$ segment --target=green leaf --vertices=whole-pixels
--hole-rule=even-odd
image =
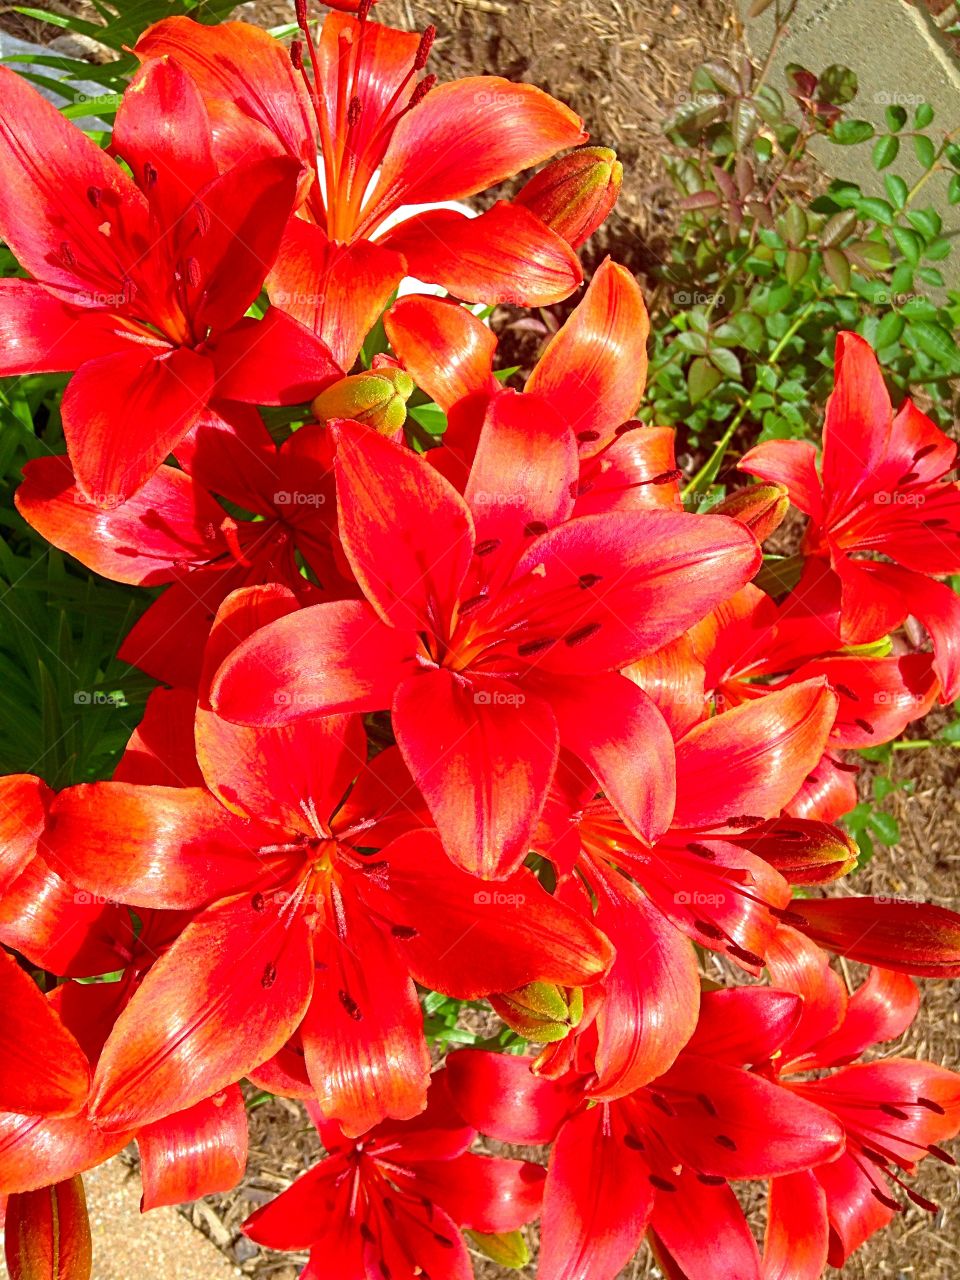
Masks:
[[[872,163],[878,171],[887,168],[896,159],[899,152],[899,138],[893,134],[888,134],[877,138],[872,150]]]
[[[900,131],[906,123],[907,119],[907,113],[904,107],[900,105],[891,105],[886,108],[885,113],[885,118],[887,125],[891,132],[896,133]]]
[[[915,155],[921,166],[926,170],[930,169],[935,162],[936,152],[934,144],[930,138],[922,134],[917,134],[913,139]]]
[[[698,357],[691,364],[687,373],[687,387],[691,404],[697,405],[716,388],[722,380],[722,376],[710,361],[703,357]]]
[[[858,210],[862,218],[868,218],[887,226],[892,226],[895,220],[895,212],[892,206],[886,201],[876,197],[863,197],[858,203]]]
[[[789,249],[786,255],[784,269],[785,279],[793,286],[797,285],[806,273],[809,262],[809,256],[806,252],[796,249]]]
[[[913,209],[908,211],[906,216],[911,225],[928,240],[932,240],[940,235],[942,228],[942,219],[935,209],[931,208]]]
[[[683,351],[694,354],[704,354],[707,349],[707,338],[701,333],[689,331],[678,335],[673,344]]]
[[[872,832],[881,843],[887,846],[897,845],[900,839],[900,830],[899,825],[895,818],[891,815],[879,810],[872,810],[867,820],[867,824]]]
[[[948,189],[948,200],[951,205],[955,205],[960,203],[960,173],[954,173],[951,177]]]
[[[832,64],[824,70],[819,79],[818,90],[818,97],[821,101],[841,106],[849,103],[856,97],[858,90],[858,81],[855,72],[850,68],[841,64]]]
[[[734,144],[738,151],[742,151],[756,134],[761,122],[759,113],[752,101],[741,98],[737,100],[731,122],[731,127]]]
[[[739,380],[742,376],[742,370],[740,362],[734,352],[726,348],[716,347],[709,352],[708,357],[712,364],[727,378]]]
[[[836,143],[840,145],[855,145],[868,140],[875,135],[875,127],[867,121],[850,119],[837,122],[830,131],[829,136]]]
[[[851,273],[849,261],[841,250],[833,248],[823,249],[823,261],[825,270],[837,289],[841,292],[845,292],[849,289]]]
[[[952,250],[952,244],[949,238],[943,237],[932,242],[927,245],[923,256],[930,261],[941,261],[948,257]]]
[[[877,348],[881,349],[898,342],[905,327],[905,321],[900,315],[893,311],[889,311],[880,319],[875,336],[875,344]]]
[[[896,209],[903,209],[908,198],[909,190],[907,184],[901,176],[894,174],[884,174],[884,183],[889,199]]]
[[[857,225],[858,215],[856,208],[849,208],[840,211],[832,216],[823,227],[820,237],[820,243],[825,248],[833,247],[853,232]]]
[[[935,114],[933,107],[928,103],[924,102],[919,105],[915,112],[913,125],[915,129],[925,129],[933,121]]]
[[[892,237],[903,257],[913,266],[918,265],[925,245],[922,237],[916,232],[908,228],[894,227],[891,232]]]

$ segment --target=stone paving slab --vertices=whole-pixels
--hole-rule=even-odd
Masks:
[[[833,62],[850,66],[858,75],[859,93],[848,109],[854,117],[867,119],[883,130],[885,107],[898,104],[907,109],[909,130],[916,105],[927,101],[937,113],[929,136],[960,127],[960,66],[928,13],[906,0],[801,0],[776,53],[769,83],[785,93],[784,66],[797,61],[817,75]],[[815,140],[811,147],[830,175],[854,181],[868,194],[884,196],[883,178],[870,164],[871,143],[846,147]],[[918,199],[918,206],[933,205],[943,218],[945,233],[960,231],[960,206],[950,206],[947,199],[948,175],[940,173],[933,175]],[[745,21],[746,38],[755,58],[766,54],[774,27],[774,5],[761,18]],[[886,172],[898,173],[911,187],[922,174],[909,139],[905,139],[897,159]],[[960,287],[960,244],[946,260],[938,264],[949,286]],[[741,0],[741,12],[748,10],[750,0]]]
[[[84,1176],[93,1242],[93,1280],[238,1280],[242,1272],[226,1260],[219,1250],[173,1207],[156,1209],[142,1216],[139,1211],[141,1188],[139,1178],[117,1157]],[[8,1280],[8,1273],[0,1256],[0,1280]]]

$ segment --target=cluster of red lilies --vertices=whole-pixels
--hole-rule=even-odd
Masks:
[[[550,304],[582,282],[576,249],[611,209],[619,177],[610,152],[586,147],[548,163],[518,194],[477,216],[435,205],[474,194],[584,141],[579,119],[539,89],[485,76],[442,85],[423,73],[432,40],[373,23],[367,4],[328,15],[316,41],[303,5],[292,53],[254,26],[169,19],[148,30],[105,152],[11,72],[0,70],[0,230],[29,277],[0,281],[0,373],[73,372],[61,406],[68,453],[28,463],[16,506],[42,536],[108,579],[164,589],[127,637],[120,655],[160,681],[111,779],[53,792],[32,773],[0,778],[0,1187],[13,1275],[87,1280],[91,1261],[79,1175],[137,1141],[146,1209],[232,1188],[244,1173],[247,1133],[241,1082],[306,1102],[327,1156],[245,1225],[256,1242],[310,1252],[309,1280],[465,1280],[472,1272],[464,1235],[497,1258],[511,1255],[519,1228],[542,1217],[541,1280],[612,1280],[646,1237],[669,1276],[701,1280],[816,1280],[910,1203],[935,1208],[906,1179],[960,1129],[960,1075],[889,1052],[917,1014],[916,976],[960,976],[960,917],[931,903],[863,897],[842,882],[858,851],[835,821],[856,803],[854,748],[888,742],[960,687],[960,601],[940,578],[960,571],[960,487],[947,479],[957,447],[909,401],[895,414],[873,353],[860,337],[841,333],[822,445],[771,441],[746,454],[744,485],[708,512],[684,510],[671,430],[634,421],[646,375],[647,312],[632,274],[606,260],[519,392],[495,378],[496,337],[466,303]],[[537,1056],[469,1049],[432,1061],[417,988],[490,1004]],[[784,563],[772,594],[752,581],[791,503],[808,518],[801,553]],[[443,442],[423,453],[404,436],[405,403],[415,388],[443,411]],[[730,1184],[748,1178],[770,1185],[762,1252]],[[550,1148],[548,1165],[472,1152],[477,1135]],[[315,421],[271,434],[256,406],[310,403]],[[363,342],[381,316],[392,354],[351,375]],[[702,975],[705,951],[753,980],[721,989]],[[852,993],[831,965],[832,954],[870,966]],[[445,290],[390,299],[406,276]]]

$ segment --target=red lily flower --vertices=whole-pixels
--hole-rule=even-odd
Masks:
[[[699,1280],[715,1275],[717,1241],[723,1242],[725,1261],[739,1280],[759,1280],[759,1258],[751,1238],[736,1235],[737,1204],[726,1180],[791,1173],[836,1157],[843,1147],[842,1128],[829,1112],[738,1066],[685,1049],[670,1070],[648,1085],[616,1101],[590,1106],[590,1077],[571,1073],[554,1082],[536,1078],[529,1059],[465,1049],[448,1057],[447,1068],[456,1108],[480,1131],[509,1142],[553,1142],[545,1187],[539,1273],[541,1280],[611,1280],[632,1257],[649,1225],[677,1248],[682,1241],[690,1251],[712,1249],[713,1270],[683,1271]],[[705,995],[702,1007],[709,1012],[716,995]],[[737,996],[759,993],[736,991]]]
[[[88,889],[141,907],[199,911],[143,981],[109,1038],[94,1079],[91,1114],[106,1129],[143,1125],[207,1097],[267,1061],[299,1027],[309,1074],[325,1114],[359,1133],[388,1116],[407,1118],[423,1107],[429,1066],[413,979],[449,994],[475,999],[491,986],[508,989],[539,978],[570,985],[590,983],[610,962],[609,947],[593,927],[544,892],[530,872],[519,872],[494,896],[447,862],[435,834],[422,830],[422,804],[394,749],[365,764],[366,742],[359,716],[301,719],[288,727],[256,730],[233,726],[201,708],[197,720],[197,752],[207,786],[172,787],[113,781],[70,788],[54,802],[46,842]],[[236,593],[225,605],[211,637],[208,667],[214,670],[225,648],[267,621],[297,609],[293,593],[273,586]]]
[[[116,118],[112,147],[129,164],[133,178],[19,76],[0,68],[6,108],[0,139],[0,232],[33,279],[0,282],[0,328],[4,339],[0,373],[77,371],[63,398],[64,432],[80,491],[97,506],[112,507],[136,491],[177,445],[214,395],[263,403],[301,402],[340,374],[325,346],[283,312],[273,311],[260,323],[242,318],[262,287],[296,198],[300,166],[286,157],[251,158],[220,176],[213,160],[210,122],[198,91],[177,66],[164,58],[144,67],[125,94]]]
[[[211,623],[220,603],[236,588],[276,581],[292,589],[304,603],[356,594],[356,588],[337,549],[335,501],[330,436],[320,425],[305,426],[276,447],[255,411],[232,407],[227,417],[206,413],[176,452],[186,471],[163,465],[125,504],[103,512],[85,502],[66,458],[44,457],[27,462],[15,500],[19,511],[46,539],[105,577],[139,586],[172,585],[145,613],[124,640],[118,655],[162,681],[178,686],[196,685]],[[218,499],[251,513],[252,520],[228,515]],[[300,573],[300,557],[316,575],[320,588]]]
[[[855,766],[846,763],[841,752],[847,748],[881,744],[897,738],[908,723],[928,713],[940,690],[929,653],[869,657],[845,651],[839,633],[839,599],[833,609],[821,591],[811,596],[805,580],[779,604],[750,583],[672,645],[627,670],[654,699],[675,731],[682,731],[709,714],[710,708],[730,708],[811,679],[825,678],[839,698],[837,715],[822,759],[814,765],[787,810],[799,817],[832,821],[856,805]]]
[[[960,485],[945,479],[955,463],[957,446],[907,399],[895,416],[877,360],[868,343],[853,333],[841,333],[837,340],[835,387],[826,407],[821,474],[817,472],[815,447],[809,442],[769,441],[749,451],[739,465],[744,471],[786,485],[793,503],[811,518],[803,546],[806,554],[826,561],[839,581],[841,596],[840,631],[845,644],[871,643],[897,628],[911,613],[923,623],[933,641],[934,665],[946,702],[960,695],[960,599],[935,577],[960,571]]]
[[[243,1174],[247,1156],[247,1126],[245,1106],[239,1087],[233,1084],[212,1097],[143,1128],[106,1132],[93,1123],[86,1104],[63,1117],[0,1113],[0,1194],[16,1195],[71,1178],[106,1161],[135,1137],[139,1147],[143,1185],[142,1211],[232,1189]],[[113,965],[124,968],[120,981],[91,984],[68,982],[58,987],[46,1001],[48,1018],[59,1017],[87,1082],[118,1016],[125,1008],[145,972],[175,937],[179,922],[172,913],[143,912],[141,931],[132,950],[117,949]],[[9,1107],[12,1096],[4,1089],[2,1103]],[[30,1064],[35,1072],[43,1064]]]
[[[127,948],[135,936],[128,912],[117,904],[80,891],[66,877],[66,870],[42,844],[53,794],[40,778],[23,774],[0,778],[0,943],[21,953],[36,967],[61,976],[88,977],[115,970],[117,950]]]
[[[872,1046],[901,1036],[913,1022],[919,1006],[918,992],[910,977],[876,968],[849,1000],[845,985],[827,963],[826,955],[805,937],[786,925],[767,954],[771,977],[778,987],[802,997],[794,1024],[780,1045],[759,1047],[755,1016],[748,1019],[745,1004],[723,993],[707,1011],[690,1047],[727,1064],[747,1062],[794,1094],[831,1112],[845,1129],[845,1152],[836,1160],[790,1179],[793,1191],[802,1178],[822,1189],[821,1196],[807,1186],[803,1215],[792,1211],[774,1183],[770,1216],[780,1224],[793,1257],[797,1280],[816,1280],[825,1263],[840,1268],[853,1251],[904,1207],[892,1194],[891,1181],[914,1203],[933,1212],[936,1206],[903,1182],[902,1173],[914,1174],[920,1161],[930,1155],[954,1164],[938,1144],[960,1132],[960,1075],[933,1064],[894,1056],[862,1064],[853,1062]],[[800,1270],[804,1258],[809,1270]]]
[[[223,715],[242,722],[283,723],[301,715],[392,708],[396,739],[454,862],[472,872],[493,878],[509,875],[522,861],[553,774],[560,739],[585,759],[634,830],[652,838],[669,824],[672,789],[670,735],[649,699],[617,669],[675,636],[745,581],[756,569],[758,550],[752,536],[731,520],[663,511],[626,512],[570,518],[577,464],[572,432],[530,398],[499,396],[490,405],[464,497],[418,455],[350,422],[339,423],[336,468],[342,545],[368,601],[318,605],[290,615],[254,636],[230,655],[213,684],[213,703]]]
[[[67,1115],[76,1113],[84,1104],[89,1090],[90,1076],[87,1060],[75,1039],[59,1020],[32,980],[5,951],[0,950],[0,985],[2,989],[4,1015],[0,1032],[0,1105],[28,1114]]]
[[[781,835],[774,821],[822,750],[835,714],[836,698],[823,682],[810,681],[713,717],[679,739],[676,750],[677,795],[672,827],[656,841],[642,842],[628,828],[607,799],[593,799],[594,787],[569,768],[558,775],[566,792],[548,804],[536,847],[564,873],[576,867],[597,903],[595,919],[616,947],[616,961],[603,983],[604,998],[589,1033],[597,1032],[595,1095],[611,1099],[631,1092],[667,1070],[695,1028],[701,990],[695,954],[688,940],[725,954],[750,973],[758,974],[791,895],[787,881],[760,855],[765,846],[805,832],[796,821]],[[542,1058],[568,1061],[572,1047],[563,1041]],[[580,893],[581,907],[592,916],[591,899]]]
[[[363,2],[357,16],[329,13],[315,45],[304,2],[296,7],[301,34],[289,57],[281,44],[245,22],[205,26],[182,17],[163,20],[143,34],[135,50],[142,59],[169,54],[195,79],[218,126],[219,160],[225,168],[247,153],[293,156],[312,173],[298,217],[291,222],[268,289],[273,302],[323,337],[345,370],[402,277],[409,274],[472,301],[546,305],[566,297],[583,280],[578,260],[567,242],[527,208],[501,201],[473,220],[450,208],[417,211],[416,206],[452,201],[477,193],[586,139],[576,114],[537,88],[483,75],[436,86],[436,76],[421,78],[435,30],[420,36],[368,21],[369,3]]]
[[[661,506],[680,508],[671,432],[630,422],[641,400],[646,381],[649,320],[639,285],[626,269],[605,258],[576,308],[549,344],[526,384],[523,403],[530,415],[551,415],[566,423],[575,436],[580,465],[575,487],[576,515]],[[442,449],[431,451],[427,457],[462,491],[469,478],[485,416],[493,399],[508,395],[492,375],[496,341],[489,329],[468,310],[440,299],[414,295],[398,300],[383,319],[391,344],[417,385],[449,416]]]
[[[411,1280],[426,1274],[433,1280],[467,1280],[474,1274],[459,1227],[495,1234],[512,1231],[531,1221],[539,1213],[544,1177],[543,1167],[526,1161],[477,1155],[468,1151],[477,1133],[453,1110],[445,1071],[432,1077],[427,1110],[403,1124],[383,1123],[355,1142],[335,1124],[317,1121],[326,1156],[277,1198],[253,1214],[243,1225],[244,1233],[259,1244],[276,1249],[310,1249],[311,1260],[301,1276],[306,1280],[336,1275],[339,1280]]]

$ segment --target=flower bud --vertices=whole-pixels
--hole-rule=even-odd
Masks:
[[[530,1252],[522,1233],[518,1230],[496,1234],[467,1230],[466,1235],[478,1251],[501,1267],[512,1269],[519,1269],[527,1265],[530,1260]]]
[[[414,388],[413,379],[402,369],[387,366],[346,377],[330,385],[313,401],[312,409],[319,422],[331,419],[349,419],[368,425],[382,435],[392,436],[401,430],[406,418],[406,403]]]
[[[509,1027],[532,1042],[546,1044],[562,1040],[580,1021],[583,1015],[583,993],[581,989],[559,987],[551,983],[534,982],[511,992],[491,995],[489,1001],[495,1011]]]
[[[602,223],[616,203],[622,183],[623,169],[613,150],[601,147],[585,147],[552,161],[525,184],[516,197],[515,203],[527,207],[575,249],[584,243]]]
[[[750,831],[750,852],[762,858],[792,884],[807,885],[828,883],[850,872],[857,864],[859,853],[858,845],[846,832],[834,825],[817,820],[802,820],[785,817]]]
[[[5,1229],[5,1257],[10,1280],[90,1280],[92,1269],[92,1244],[82,1180],[77,1174],[71,1179],[31,1191],[11,1194],[7,1202]]]
[[[783,485],[772,483],[753,485],[736,491],[711,509],[711,514],[721,514],[731,517],[750,529],[761,543],[781,525],[787,514],[790,504],[787,490]]]

